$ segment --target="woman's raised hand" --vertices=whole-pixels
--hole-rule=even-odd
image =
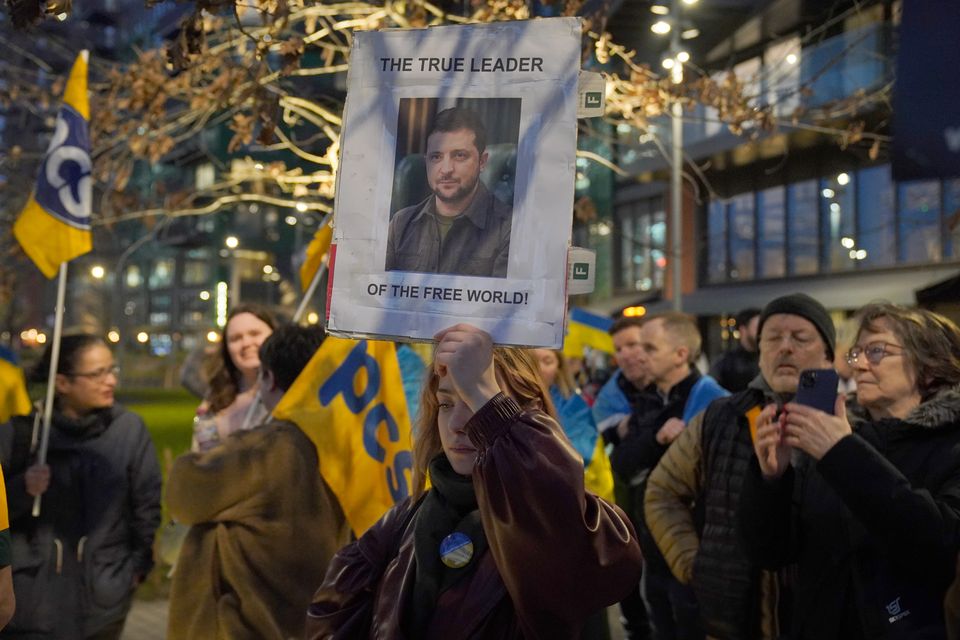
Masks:
[[[435,353],[435,366],[437,374],[442,378],[448,375],[454,388],[474,413],[501,391],[496,378],[493,362],[493,344],[490,335],[478,328],[468,324],[461,323],[443,330],[434,336],[438,343]]]

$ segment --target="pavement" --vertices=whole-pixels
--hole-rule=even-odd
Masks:
[[[123,630],[121,640],[165,640],[166,632],[169,603],[168,599],[146,600],[135,599]]]
[[[166,632],[169,601],[165,599],[149,600],[143,600],[135,599],[132,608],[125,625],[121,640],[165,640]],[[623,630],[619,622],[619,608],[615,606],[608,609],[611,634],[611,640],[623,640],[624,636]]]

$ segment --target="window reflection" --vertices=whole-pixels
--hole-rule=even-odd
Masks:
[[[662,289],[667,260],[665,252],[666,226],[662,198],[658,197],[638,201],[618,207],[617,214],[619,221],[619,267],[617,271],[618,289],[644,292]]]
[[[708,216],[708,259],[707,278],[708,282],[725,282],[727,278],[727,214],[725,204],[719,200],[714,200],[709,203]]]
[[[942,257],[940,237],[940,185],[937,180],[904,183],[899,185],[899,256],[901,261],[910,263],[925,262],[939,262]]]
[[[850,257],[851,246],[847,246],[850,240],[856,241],[855,214],[855,176],[851,173],[842,173],[820,180],[820,202],[822,238],[822,267],[825,272],[852,270],[856,265],[856,260]]]
[[[730,278],[734,280],[741,279],[750,279],[754,277],[755,271],[754,267],[755,257],[754,241],[755,237],[754,214],[754,193],[749,193],[736,196],[731,199],[729,207],[730,233],[730,259],[731,263]]]
[[[818,192],[816,179],[787,186],[788,260],[789,258],[788,271],[791,275],[803,275],[816,273],[818,268],[819,247],[818,230]]]
[[[857,215],[857,250],[867,251],[864,258],[857,257],[853,261],[861,261],[868,266],[883,266],[895,264],[896,256],[896,228],[894,202],[894,193],[889,164],[862,170],[857,173],[858,210]]]
[[[774,187],[758,193],[758,242],[759,256],[758,265],[759,269],[758,277],[781,277],[785,275],[785,196],[783,187]]]

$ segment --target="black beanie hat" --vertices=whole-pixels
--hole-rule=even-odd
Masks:
[[[826,345],[828,358],[833,361],[836,342],[836,334],[833,322],[823,305],[808,295],[801,293],[795,293],[774,299],[763,309],[758,326],[758,337],[761,333],[763,325],[770,316],[776,314],[789,314],[802,317],[811,322],[816,328]]]

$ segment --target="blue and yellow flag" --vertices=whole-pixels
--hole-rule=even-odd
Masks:
[[[88,125],[90,115],[87,87],[87,52],[83,51],[78,56],[71,70],[64,95],[64,102],[58,115],[55,131],[38,175],[36,188],[14,225],[13,232],[23,249],[46,277],[51,278],[57,273],[60,264],[90,251],[92,247],[90,224],[92,208],[92,165]]]
[[[396,503],[410,495],[410,476],[412,472],[411,429],[395,346],[390,342],[344,339],[328,337],[274,410],[273,417],[294,422],[311,438],[317,449],[321,474],[338,499],[348,521],[358,537]]]
[[[588,312],[580,308],[572,308],[570,312],[567,333],[564,340],[563,354],[567,357],[583,357],[583,350],[585,346],[610,354],[614,353],[612,337],[607,333],[613,322],[610,318]]]

